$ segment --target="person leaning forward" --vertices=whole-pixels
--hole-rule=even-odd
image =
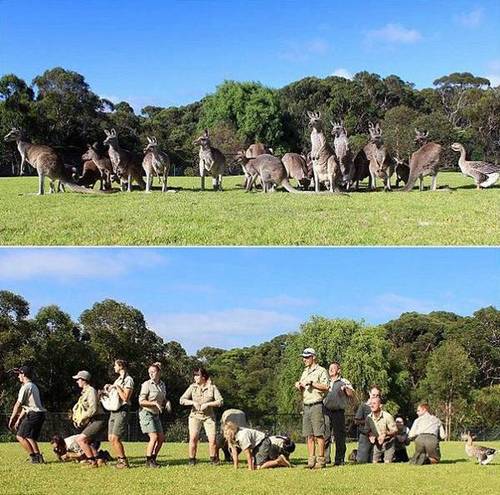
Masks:
[[[423,403],[418,406],[417,411],[418,418],[414,422],[408,435],[409,440],[415,440],[415,455],[410,459],[410,463],[419,465],[426,464],[436,464],[441,460],[441,455],[439,445],[439,440],[444,440],[446,436],[444,428],[439,418],[430,414],[428,403]]]
[[[383,459],[384,463],[392,463],[394,455],[395,447],[394,437],[397,432],[397,427],[392,415],[382,409],[380,397],[375,397],[370,400],[371,413],[368,416],[366,421],[369,430],[368,435],[369,440],[373,445],[373,456],[372,463],[379,463]]]
[[[323,406],[323,399],[329,388],[329,378],[326,369],[318,365],[316,361],[316,351],[312,348],[306,348],[301,355],[305,366],[305,368],[299,380],[295,384],[295,388],[301,392],[303,404],[303,436],[307,438],[308,460],[307,468],[325,468],[325,445],[326,427]]]

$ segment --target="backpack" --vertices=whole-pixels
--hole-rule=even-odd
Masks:
[[[122,407],[123,403],[120,397],[116,388],[112,387],[109,390],[102,393],[100,401],[102,406],[108,411],[113,412],[118,411]]]

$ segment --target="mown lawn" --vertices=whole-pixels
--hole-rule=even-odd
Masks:
[[[266,195],[262,193],[245,193],[240,187],[242,177],[225,178],[223,192],[199,191],[199,178],[171,178],[170,186],[181,189],[176,193],[163,194],[157,190],[148,195],[140,191],[102,195],[67,193],[41,197],[31,194],[37,191],[37,177],[0,178],[0,245],[300,245],[499,245],[500,186],[481,191],[475,190],[471,180],[456,172],[441,172],[438,177],[438,186],[449,186],[449,190],[404,193],[400,192],[353,193],[349,196],[312,195],[298,195],[281,192]]]
[[[249,472],[245,466],[236,471],[229,464],[214,467],[203,461],[193,468],[186,465],[187,444],[166,444],[158,461],[169,464],[158,470],[142,468],[144,444],[136,443],[126,445],[133,469],[119,471],[109,466],[94,470],[84,469],[79,464],[60,464],[50,452],[49,444],[41,444],[48,464],[43,466],[29,464],[19,446],[13,443],[0,445],[0,493],[12,495],[46,494],[63,495],[80,493],[114,495],[146,493],[151,494],[216,494],[220,493],[265,494],[370,494],[480,494],[484,495],[498,493],[500,474],[500,458],[495,459],[490,465],[480,466],[465,458],[463,442],[442,443],[443,463],[435,466],[413,466],[405,464],[380,465],[349,465],[317,471],[303,470],[306,454],[305,445],[299,445],[292,460],[295,464],[294,469],[277,469],[266,471]],[[208,454],[206,444],[202,444],[199,456],[205,462]],[[500,448],[500,442],[481,442],[495,447]],[[348,453],[355,445],[349,444]]]

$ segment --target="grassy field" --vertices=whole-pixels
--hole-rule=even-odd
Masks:
[[[37,178],[0,178],[0,245],[385,245],[500,245],[499,223],[500,187],[479,191],[475,190],[471,180],[455,172],[441,172],[438,177],[439,186],[449,186],[450,190],[405,193],[399,192],[354,193],[349,196],[298,195],[281,192],[265,195],[261,193],[245,193],[239,186],[243,179],[235,177],[225,178],[224,192],[198,191],[199,178],[171,178],[170,187],[182,188],[178,192],[165,194],[157,190],[148,195],[140,191],[107,195],[68,193],[39,197],[30,193],[37,192]]]
[[[487,466],[480,466],[465,458],[463,443],[451,442],[442,444],[443,463],[435,466],[412,466],[407,464],[379,465],[349,465],[316,471],[303,469],[306,455],[305,445],[299,445],[292,460],[295,464],[294,469],[277,469],[266,471],[249,472],[244,464],[237,472],[228,464],[216,467],[202,461],[195,467],[186,466],[187,444],[168,444],[164,446],[160,462],[169,464],[156,471],[142,467],[144,444],[136,443],[126,445],[133,469],[119,471],[109,466],[94,470],[85,469],[77,464],[64,464],[56,461],[47,444],[41,444],[48,464],[44,466],[29,464],[17,443],[0,444],[0,493],[8,495],[50,494],[63,495],[80,493],[114,495],[133,493],[164,494],[185,493],[207,494],[228,493],[263,494],[301,494],[305,493],[324,494],[420,494],[479,494],[484,495],[498,493],[498,482],[500,478],[500,457]],[[199,457],[204,461],[208,454],[206,444],[202,444]],[[482,442],[495,447],[500,448],[500,442]],[[355,445],[349,444],[348,453]]]

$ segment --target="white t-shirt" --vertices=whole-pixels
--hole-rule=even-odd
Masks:
[[[241,450],[245,450],[249,448],[252,450],[263,441],[266,436],[265,433],[259,431],[254,429],[248,428],[240,428],[236,434],[236,442],[241,449]]]
[[[67,451],[73,453],[82,454],[83,452],[77,442],[76,439],[78,435],[75,435],[64,438],[64,443],[65,441]]]
[[[18,401],[21,405],[24,410],[28,412],[45,412],[46,410],[42,405],[39,390],[36,384],[30,381],[22,385],[19,391],[18,396]]]

